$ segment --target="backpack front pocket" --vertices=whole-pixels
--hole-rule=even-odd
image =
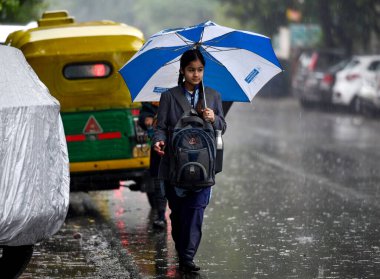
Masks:
[[[177,169],[178,167],[177,178],[178,183],[184,182],[189,183],[201,183],[207,181],[209,176],[210,166],[208,150],[206,147],[201,149],[189,150],[180,149],[178,154]]]

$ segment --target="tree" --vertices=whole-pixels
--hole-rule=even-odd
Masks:
[[[360,51],[368,51],[368,43],[372,32],[380,36],[380,8],[380,3],[375,0],[348,0],[344,1],[336,0],[322,0],[316,1],[308,0],[306,6],[300,6],[305,17],[313,17],[315,22],[320,24],[324,35],[324,45],[327,47],[337,47],[344,48],[348,54]]]
[[[27,23],[40,17],[42,12],[47,6],[44,2],[44,0],[0,0],[0,22],[5,23],[16,23],[21,24]]]
[[[368,51],[368,43],[371,32],[380,37],[380,5],[378,0],[347,0],[343,1],[339,0],[286,0],[282,1],[274,0],[257,0],[253,1],[239,0],[218,0],[222,3],[226,4],[229,8],[227,11],[229,15],[237,18],[243,26],[254,28],[259,32],[269,36],[271,36],[277,32],[278,27],[286,25],[290,22],[285,14],[288,9],[294,9],[300,11],[302,15],[301,23],[315,23],[321,26],[323,33],[323,46],[328,47],[345,49],[347,53],[362,51]]]
[[[163,29],[177,27],[190,26],[208,20],[213,20],[217,2],[213,1],[196,0],[190,1],[166,0],[167,1],[157,0],[139,0],[134,5],[134,9],[136,20],[136,24],[146,30],[148,35],[151,35]]]
[[[295,8],[298,1],[292,0],[284,0],[280,1],[276,0],[257,0],[253,1],[241,0],[218,0],[226,5],[226,13],[230,16],[234,17],[238,19],[243,28],[261,33],[267,36],[271,36],[277,32],[279,26],[283,26],[287,24],[286,11],[289,8]]]
[[[54,0],[46,0],[49,4],[49,8],[54,9],[66,9],[79,21],[107,19],[125,23],[139,28],[147,37],[163,29],[177,27],[192,25],[208,20],[213,20],[220,24],[233,24],[235,21],[230,21],[223,17],[224,13],[220,9],[222,8],[218,0],[211,0],[207,1],[201,0],[184,1],[174,0],[141,0],[137,1],[133,0],[69,0],[64,1]]]

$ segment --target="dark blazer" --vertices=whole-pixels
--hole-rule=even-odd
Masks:
[[[159,109],[158,107],[157,129],[156,127],[153,143],[161,140],[165,142],[165,154],[162,158],[159,170],[159,178],[164,179],[169,179],[170,161],[171,152],[168,146],[169,135],[173,130],[176,124],[184,112],[180,105],[175,98],[173,94],[184,94],[183,90],[180,86],[176,86],[161,94]],[[215,119],[213,126],[215,130],[221,130],[223,134],[226,129],[226,124],[224,116],[220,94],[216,91],[206,86],[205,92],[207,107],[212,109],[215,115]]]

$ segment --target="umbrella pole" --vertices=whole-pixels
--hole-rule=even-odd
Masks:
[[[202,78],[202,91],[204,103],[204,109],[208,108],[207,107],[205,92],[204,83]],[[196,49],[200,51],[200,44],[197,44],[196,47]]]
[[[208,108],[207,107],[206,98],[204,84],[203,79],[202,82],[202,91],[204,103],[204,109]]]

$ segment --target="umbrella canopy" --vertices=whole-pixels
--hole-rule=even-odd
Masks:
[[[206,63],[204,75],[204,84],[220,92],[223,101],[231,101],[250,102],[262,87],[273,77],[282,71],[281,66],[273,50],[270,39],[262,35],[246,31],[241,31],[218,25],[210,21],[195,26],[185,28],[169,29],[161,31],[150,37],[140,50],[119,70],[130,91],[133,101],[159,101],[161,93],[177,85],[180,64],[179,60],[182,54],[189,49],[198,48],[204,56]]]

